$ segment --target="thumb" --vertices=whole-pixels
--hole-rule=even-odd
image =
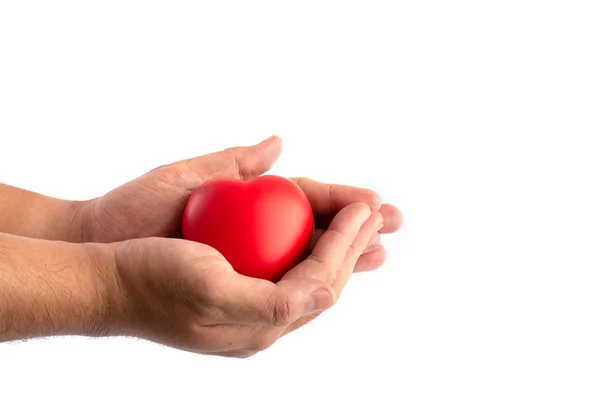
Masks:
[[[242,146],[232,147],[221,151],[190,159],[185,161],[188,166],[202,174],[209,177],[225,177],[239,179],[252,179],[266,172],[271,168],[278,158],[282,150],[282,140],[277,136],[272,136],[257,144],[249,146]]]
[[[247,325],[276,326],[287,326],[304,316],[330,308],[336,301],[336,292],[331,286],[315,279],[290,279],[281,281],[276,284],[266,280],[251,278],[238,274],[228,283],[227,298],[221,306],[228,323]]]

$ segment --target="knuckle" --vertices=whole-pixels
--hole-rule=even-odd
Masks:
[[[176,163],[167,167],[163,176],[164,181],[174,186],[178,186],[182,182],[189,181],[190,175],[194,173],[193,169],[189,167],[186,163]]]
[[[371,212],[371,206],[365,202],[359,202],[358,204],[357,202],[356,208],[361,209],[359,210],[363,213],[366,213]]]
[[[348,247],[352,241],[348,234],[341,230],[339,226],[333,226],[329,227],[327,231],[323,235],[323,247],[326,249],[331,249],[343,247]]]
[[[229,162],[232,169],[237,174],[240,179],[244,180],[246,179],[243,167],[240,163],[239,155],[238,152],[238,148],[234,147],[230,147],[223,150],[223,153],[227,155],[227,157],[230,161]]]
[[[360,246],[356,243],[352,243],[349,247],[347,254],[349,255],[351,259],[357,258],[364,251],[366,247],[366,244]]]
[[[192,190],[197,186],[199,182],[205,179],[201,172],[191,166],[187,160],[182,162],[179,162],[165,166],[160,172],[159,179],[160,182],[167,187],[172,188],[183,188],[187,190]]]
[[[324,257],[320,254],[316,253],[311,253],[306,259],[320,266],[326,265],[328,263],[327,262]]]
[[[336,198],[335,194],[336,190],[336,186],[332,185],[329,185],[328,190],[328,198],[330,206],[329,213],[332,213],[335,209],[337,206],[335,203],[335,198]]]
[[[273,325],[278,326],[284,326],[289,324],[293,322],[293,305],[291,300],[289,296],[282,292],[274,302],[272,319]]]
[[[347,232],[342,231],[339,227],[334,227],[336,228],[331,229],[332,242],[331,244],[332,246],[347,247],[351,246],[353,242],[353,238],[351,238]]]
[[[376,192],[370,189],[366,189],[366,196],[369,206],[370,206],[374,209],[379,209],[381,206],[381,196]]]
[[[309,178],[302,176],[298,177],[297,177],[290,179],[293,181],[301,188],[304,188],[305,186],[310,180]]]

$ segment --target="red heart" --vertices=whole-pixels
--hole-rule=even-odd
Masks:
[[[312,238],[314,227],[314,219],[311,206],[304,192],[291,180],[279,176],[267,175],[248,181],[220,178],[211,180],[198,187],[192,194],[185,207],[182,222],[182,232],[185,239],[207,244],[221,253],[239,274],[275,282],[306,256]]]

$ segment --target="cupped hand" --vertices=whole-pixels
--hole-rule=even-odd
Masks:
[[[113,330],[191,352],[232,357],[247,357],[271,346],[281,337],[335,304],[359,257],[369,245],[370,239],[383,227],[383,216],[364,203],[355,203],[346,206],[333,218],[327,230],[321,235],[310,255],[277,283],[244,276],[237,273],[217,251],[206,245],[179,239],[155,238],[136,239],[110,245],[116,261],[118,295],[121,313],[118,325]]]
[[[186,202],[193,191],[204,182],[214,178],[224,177],[249,180],[266,173],[276,161],[282,149],[282,141],[276,135],[254,146],[236,147],[159,167],[134,180],[129,182],[86,204],[84,208],[84,241],[115,242],[137,238],[154,237],[176,238],[181,236],[181,218]],[[316,239],[320,236],[336,214],[347,205],[358,202],[365,202],[372,210],[381,212],[385,223],[380,231],[374,234],[356,265],[355,271],[366,271],[375,269],[382,265],[386,256],[385,248],[381,245],[379,234],[394,233],[401,227],[402,214],[395,206],[381,203],[379,195],[372,190],[348,186],[322,183],[306,178],[292,178],[303,190],[311,202],[316,219]]]

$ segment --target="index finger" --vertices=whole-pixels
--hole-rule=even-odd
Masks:
[[[296,278],[308,278],[317,279],[327,283],[333,282],[349,251],[352,247],[363,225],[369,218],[372,212],[368,205],[364,203],[356,203],[348,206],[341,210],[333,220],[325,233],[320,237],[310,255],[303,261],[287,273],[281,280]]]

